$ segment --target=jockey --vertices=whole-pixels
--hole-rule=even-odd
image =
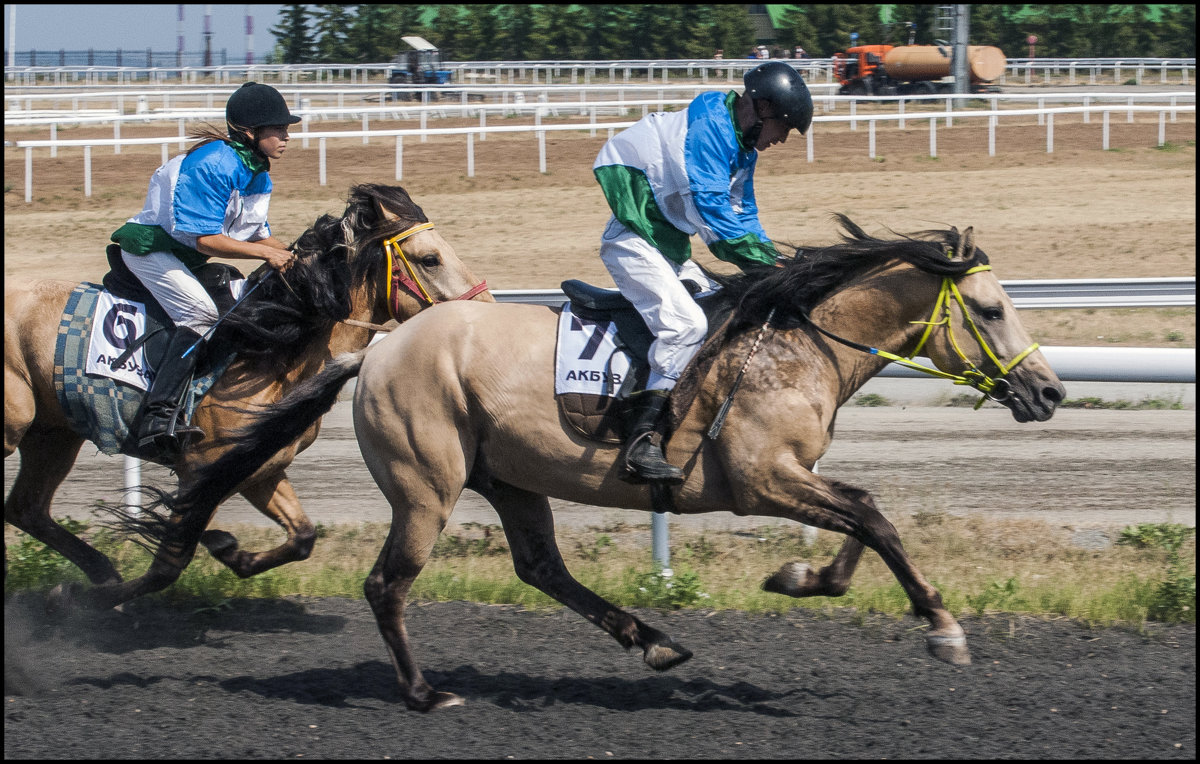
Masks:
[[[258,259],[283,272],[293,264],[295,255],[272,234],[266,220],[272,184],[269,174],[270,160],[281,158],[287,146],[289,126],[301,120],[290,113],[283,96],[269,85],[247,82],[232,94],[226,105],[227,135],[209,127],[194,136],[202,141],[158,168],[151,177],[144,208],[111,236],[121,247],[123,261],[161,305],[176,326],[165,357],[156,372],[146,397],[139,433],[139,446],[155,445],[164,450],[177,450],[183,445],[179,436],[204,435],[197,427],[173,426],[200,352],[188,352],[218,320],[216,305],[190,269],[200,266],[211,257]]]
[[[681,280],[690,279],[706,290],[716,287],[691,260],[690,235],[698,234],[714,256],[744,269],[774,265],[779,255],[759,222],[752,183],[758,152],[785,141],[792,127],[804,135],[813,118],[813,101],[801,76],[788,64],[777,60],[756,66],[744,76],[745,93],[702,92],[683,111],[652,113],[605,143],[592,168],[613,213],[601,237],[600,256],[620,292],[635,306],[655,338],[649,352],[650,374],[646,390],[630,396],[632,423],[622,459],[626,471],[644,479],[682,482],[683,472],[664,459],[659,428],[668,397],[682,371],[698,351],[707,333],[707,318]]]

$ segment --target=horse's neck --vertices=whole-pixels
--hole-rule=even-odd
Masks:
[[[818,305],[811,313],[813,323],[830,333],[849,341],[899,355],[908,355],[925,327],[919,323],[928,320],[934,294],[930,290],[931,277],[909,266],[887,268],[836,293]],[[838,388],[835,393],[839,407],[889,363],[887,359],[824,337],[810,327],[804,330],[825,347],[818,357],[827,358]]]
[[[337,322],[333,327],[328,340],[328,351],[331,358],[345,352],[355,352],[366,346],[374,336],[375,328],[384,326],[390,319],[384,300],[379,298],[374,292],[366,287],[359,287],[351,301],[353,307],[348,321]]]

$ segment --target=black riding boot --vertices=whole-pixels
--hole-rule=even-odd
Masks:
[[[667,462],[662,448],[660,424],[669,398],[669,392],[664,390],[647,390],[632,395],[629,402],[631,427],[621,456],[621,462],[628,475],[628,479],[642,479],[636,481],[665,481],[675,484],[682,483],[684,478],[683,471]]]
[[[204,432],[199,428],[179,423],[178,419],[182,411],[182,399],[205,343],[193,329],[178,327],[171,339],[165,355],[145,399],[141,424],[139,430],[139,446],[145,448],[152,445],[164,453],[178,453],[192,436],[203,437]],[[198,341],[199,345],[186,357],[182,355]]]

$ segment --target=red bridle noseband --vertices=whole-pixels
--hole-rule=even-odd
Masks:
[[[428,305],[432,305],[443,301],[434,299],[418,280],[415,270],[407,258],[400,245],[406,239],[417,233],[435,228],[431,221],[417,224],[383,242],[383,246],[387,256],[388,277],[387,282],[389,310],[392,318],[399,320],[399,292],[402,285],[410,294]],[[485,280],[453,300],[470,300],[488,289],[487,283]],[[394,263],[398,260],[404,265],[403,270],[397,268]]]

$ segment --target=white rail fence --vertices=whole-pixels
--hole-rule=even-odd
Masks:
[[[119,85],[208,81],[230,83],[247,79],[282,84],[305,82],[368,82],[388,79],[393,63],[357,64],[231,65],[207,67],[26,66],[5,68],[5,81],[11,85],[34,86],[40,81],[42,86],[81,82],[95,86],[114,82]],[[651,83],[678,78],[696,78],[734,81],[762,61],[754,59],[707,59],[603,61],[503,61],[443,62],[442,68],[451,72],[452,83],[538,81],[549,84],[557,80],[590,82],[605,77],[609,82],[643,80]],[[1195,58],[1087,58],[1065,59],[1011,58],[997,84],[1004,85],[1011,80],[1031,85],[1035,78],[1047,83],[1066,77],[1070,85],[1086,77],[1088,84],[1108,83],[1123,84],[1132,78],[1138,86],[1147,81],[1188,83],[1195,78]],[[833,82],[833,62],[832,58],[787,60],[811,81]]]
[[[475,176],[474,142],[477,135],[482,142],[490,134],[506,132],[534,133],[538,144],[538,171],[547,172],[546,133],[561,131],[587,131],[594,136],[600,128],[609,134],[634,124],[628,121],[604,122],[598,120],[598,110],[603,107],[640,105],[644,114],[653,106],[687,101],[662,101],[578,102],[540,104],[534,111],[534,123],[530,125],[489,126],[485,124],[486,109],[479,109],[480,126],[449,128],[428,128],[425,121],[430,109],[425,107],[420,110],[422,128],[373,130],[365,128],[368,118],[364,109],[364,129],[352,131],[301,131],[292,136],[306,146],[315,139],[319,144],[318,180],[321,186],[327,183],[327,141],[357,139],[366,145],[371,139],[392,138],[395,142],[395,179],[403,178],[403,138],[412,137],[425,141],[433,135],[465,135],[465,160],[467,177]],[[929,126],[929,156],[937,157],[937,132],[940,121],[951,127],[956,120],[987,118],[987,154],[995,155],[996,134],[1002,118],[1035,116],[1045,126],[1047,154],[1054,151],[1055,115],[1081,115],[1086,122],[1093,113],[1101,116],[1100,149],[1110,148],[1110,115],[1114,112],[1125,113],[1128,122],[1134,122],[1134,113],[1152,113],[1158,116],[1157,145],[1165,145],[1168,116],[1173,123],[1179,113],[1195,114],[1194,92],[1191,105],[1178,103],[1179,94],[1169,94],[1166,102],[1152,105],[1106,104],[1026,109],[951,110],[905,113],[902,104],[896,114],[858,114],[856,101],[869,99],[851,99],[849,116],[817,116],[805,137],[807,162],[816,161],[816,143],[821,124],[848,123],[851,130],[857,130],[859,121],[868,124],[867,155],[876,158],[876,124],[894,122],[903,130],[909,121],[927,121]],[[159,145],[165,163],[170,145],[182,143],[182,136],[165,137],[101,139],[97,138],[5,141],[5,147],[25,150],[25,202],[32,202],[34,179],[33,151],[39,148],[48,148],[53,157],[61,147],[79,147],[83,149],[84,196],[92,196],[91,152],[94,147],[110,146],[119,154],[122,146]],[[542,124],[543,116],[557,109],[583,109],[589,111],[589,121],[581,123]],[[945,96],[934,96],[939,101],[952,99]]]
[[[541,105],[549,105],[550,113],[573,105],[584,115],[598,101],[616,101],[609,110],[618,114],[651,101],[660,106],[683,104],[711,87],[694,84],[615,86],[494,86],[434,88],[426,87],[300,87],[279,89],[296,113],[318,119],[353,119],[363,114],[381,114],[411,119],[420,108],[398,105],[398,100],[415,100],[436,116],[472,116],[480,109],[498,111],[503,115],[529,113]],[[223,119],[223,105],[233,90],[215,87],[198,89],[63,91],[46,93],[43,88],[24,92],[5,91],[5,126],[104,124],[109,123]],[[1195,100],[1195,91],[1141,92],[1072,92],[862,96],[837,96],[833,86],[812,85],[817,106],[829,113],[845,102],[897,102],[902,112],[906,103],[945,99],[947,111],[953,109],[956,101],[968,106],[977,101],[988,101],[995,110],[1002,104],[1036,101],[1040,107],[1048,101],[1077,102],[1084,106],[1103,101],[1122,101],[1132,106],[1140,102],[1160,102],[1168,99]]]

